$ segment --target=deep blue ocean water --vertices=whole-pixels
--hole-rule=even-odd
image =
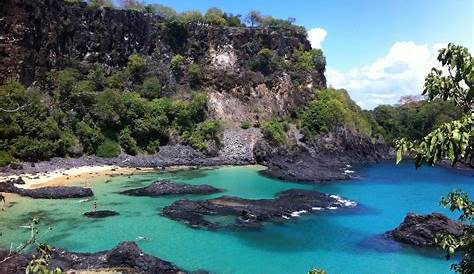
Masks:
[[[4,247],[9,247],[11,242],[18,243],[27,238],[27,230],[20,228],[33,216],[40,217],[43,233],[49,225],[54,229],[41,236],[43,240],[53,245],[74,251],[89,252],[109,249],[121,241],[134,240],[139,236],[148,237],[149,241],[138,241],[140,247],[147,252],[174,263],[187,270],[205,269],[215,273],[257,273],[268,274],[305,273],[313,267],[323,268],[331,274],[376,273],[424,274],[451,273],[448,266],[454,261],[445,261],[443,253],[430,250],[420,250],[381,239],[380,235],[398,226],[408,211],[422,214],[439,212],[457,217],[438,206],[440,197],[459,187],[474,196],[474,176],[470,174],[443,168],[424,167],[417,170],[409,162],[396,167],[391,162],[357,168],[356,173],[361,179],[335,182],[319,185],[296,184],[269,179],[258,174],[261,167],[224,167],[215,169],[141,174],[100,180],[90,184],[95,194],[95,200],[81,203],[77,199],[63,200],[34,200],[19,197],[10,208],[0,213],[0,244]],[[149,185],[153,180],[165,178],[196,184],[210,184],[227,190],[222,194],[199,196],[189,196],[185,198],[198,199],[214,197],[225,194],[249,198],[270,198],[279,191],[294,188],[311,189],[341,196],[359,202],[356,210],[345,212],[337,210],[302,216],[283,225],[267,225],[260,231],[210,231],[193,229],[159,215],[161,208],[182,197],[153,198],[124,196],[116,193],[122,190]],[[99,209],[117,210],[122,215],[100,220],[90,220],[81,215],[91,209],[93,201],[97,202]]]

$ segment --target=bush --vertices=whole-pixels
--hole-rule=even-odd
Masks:
[[[97,148],[97,150],[96,155],[99,157],[103,157],[107,158],[116,157],[120,154],[120,147],[116,141],[109,139],[105,139],[103,143],[100,144]]]
[[[223,26],[227,25],[227,21],[224,17],[224,13],[220,9],[216,8],[209,8],[203,18],[205,23],[212,25],[218,25]]]
[[[262,130],[264,137],[274,144],[279,145],[283,144],[286,138],[286,134],[283,126],[280,122],[275,119],[273,119],[263,123]]]
[[[91,154],[95,153],[98,146],[103,142],[105,138],[101,132],[95,125],[91,126],[87,123],[83,121],[80,121],[76,126],[76,133],[79,139],[83,145],[84,146],[84,150],[87,154]]]
[[[188,65],[188,72],[194,79],[195,80],[200,80],[201,78],[201,69],[199,65],[195,63],[190,63],[192,64]]]
[[[251,127],[251,123],[248,121],[243,121],[242,123],[241,121],[240,127],[243,129],[249,129]]]
[[[182,135],[183,140],[188,144],[194,148],[201,151],[205,151],[208,147],[208,143],[207,141],[201,133],[200,131],[196,130],[192,131],[185,131]]]
[[[158,151],[159,151],[160,142],[157,138],[157,140],[155,140],[151,142],[147,145],[146,150],[149,154],[153,154],[157,152]]]
[[[295,51],[294,56],[295,60],[293,65],[293,69],[298,71],[305,72],[309,72],[315,70],[324,72],[326,64],[326,60],[321,49],[313,49],[309,51],[299,50]]]
[[[138,148],[136,140],[131,136],[131,133],[128,127],[127,127],[120,132],[119,137],[119,143],[126,153],[131,155],[135,155],[137,154],[139,149]]]
[[[133,54],[130,56],[129,57],[127,65],[127,70],[129,71],[130,75],[136,78],[140,78],[144,75],[142,75],[145,69],[145,62],[143,58],[137,54]]]
[[[341,126],[352,128],[357,130],[360,132],[369,136],[371,135],[371,126],[368,118],[356,103],[352,101],[345,90],[325,89],[316,92],[314,100],[310,102],[308,109],[303,112],[301,116],[301,126],[305,135],[311,137],[318,133],[330,131],[335,128]]]
[[[150,78],[146,78],[143,84],[141,95],[146,98],[150,99],[159,98],[161,95],[161,84],[159,80],[155,77],[148,77]]]
[[[171,60],[170,64],[172,69],[176,70],[179,69],[182,64],[184,64],[185,60],[185,57],[179,54],[176,54]]]
[[[194,23],[198,23],[203,21],[203,18],[200,12],[196,10],[191,10],[193,11],[186,11],[181,13],[178,18],[179,22],[183,24]]]
[[[254,71],[259,71],[263,73],[264,74],[268,74],[274,71],[276,71],[282,68],[282,64],[277,55],[271,50],[267,48],[262,48],[258,53],[256,57],[250,63],[250,68]]]
[[[9,165],[12,161],[13,159],[9,153],[5,151],[1,150],[0,153],[0,167],[3,167]]]

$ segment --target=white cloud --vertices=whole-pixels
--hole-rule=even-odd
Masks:
[[[327,34],[327,31],[321,28],[314,28],[308,31],[308,40],[310,41],[312,48],[317,49],[321,49],[322,47],[321,45],[323,41],[324,41]]]
[[[417,95],[421,94],[423,87],[424,79],[429,72],[431,68],[438,65],[436,58],[439,50],[445,44],[425,45],[418,45],[413,42],[396,42],[390,49],[388,53],[371,64],[355,68],[347,72],[341,72],[329,67],[327,71],[327,77],[329,86],[347,89],[351,96],[362,108],[371,109],[380,104],[392,104],[397,103],[400,97],[410,95]]]

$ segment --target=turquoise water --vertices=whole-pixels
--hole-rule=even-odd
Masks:
[[[417,170],[410,164],[395,166],[389,163],[364,167],[357,170],[360,179],[326,184],[317,186],[282,182],[263,177],[258,174],[259,167],[223,167],[217,169],[144,174],[114,178],[107,183],[105,179],[90,184],[94,191],[98,209],[109,209],[118,211],[122,215],[100,220],[93,220],[83,217],[82,213],[91,209],[93,201],[79,203],[78,199],[64,200],[32,200],[25,198],[18,198],[17,202],[0,214],[1,246],[9,246],[11,242],[19,242],[27,237],[27,233],[20,226],[26,224],[31,216],[39,216],[44,232],[49,225],[54,229],[42,236],[42,240],[54,245],[76,251],[96,251],[108,249],[125,240],[135,240],[137,236],[148,237],[149,241],[138,241],[140,247],[145,251],[175,263],[180,267],[188,270],[205,269],[215,273],[305,273],[312,267],[324,268],[331,274],[378,273],[449,273],[450,262],[444,260],[443,254],[426,250],[416,250],[405,246],[378,240],[376,236],[396,227],[402,220],[407,212],[428,213],[435,211],[449,214],[438,206],[439,197],[456,188],[462,188],[474,196],[474,176],[441,168],[422,168]],[[303,216],[284,225],[269,225],[259,231],[209,231],[192,229],[159,215],[161,208],[182,197],[164,198],[130,197],[117,194],[118,191],[149,185],[153,180],[167,178],[182,182],[197,184],[207,183],[227,190],[224,194],[250,198],[270,198],[277,192],[292,188],[312,189],[342,196],[356,201],[361,205],[356,212],[348,213],[329,212]],[[202,196],[187,196],[192,199],[215,197],[223,194]]]

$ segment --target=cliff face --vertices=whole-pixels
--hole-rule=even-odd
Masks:
[[[94,63],[105,64],[109,72],[125,66],[130,55],[136,53],[145,57],[149,74],[158,77],[163,86],[163,92],[168,96],[185,96],[192,89],[203,89],[208,91],[210,116],[230,121],[257,120],[267,118],[273,114],[285,114],[309,101],[315,88],[326,86],[324,71],[298,72],[288,72],[288,70],[277,70],[266,73],[256,72],[249,69],[249,63],[255,59],[261,49],[266,48],[270,49],[283,61],[288,60],[296,49],[309,50],[310,46],[305,34],[294,31],[281,31],[257,28],[211,26],[202,24],[179,24],[165,21],[160,17],[139,12],[110,9],[93,9],[84,4],[72,4],[59,0],[0,0],[0,83],[9,78],[16,78],[26,85],[34,84],[48,71],[72,66],[86,68]],[[197,63],[202,71],[202,78],[197,82],[185,73],[177,73],[170,67],[170,60],[177,54],[184,55],[186,64]]]

